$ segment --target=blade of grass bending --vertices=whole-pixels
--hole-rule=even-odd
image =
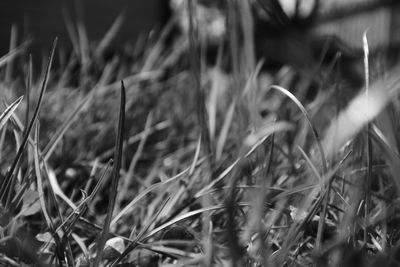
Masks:
[[[118,130],[116,140],[116,146],[114,158],[115,158],[115,164],[113,168],[111,186],[109,197],[109,202],[106,217],[103,226],[103,230],[99,239],[97,246],[97,253],[94,264],[95,267],[99,266],[102,258],[103,254],[104,247],[109,233],[110,224],[112,219],[112,215],[115,205],[118,188],[118,183],[119,175],[121,164],[122,153],[123,141],[125,118],[125,102],[126,100],[125,89],[123,81],[121,79],[121,99],[120,104],[119,115]]]
[[[22,143],[12,164],[4,179],[0,192],[0,200],[4,199],[4,192],[9,188],[10,188],[9,192],[9,196],[6,202],[6,209],[8,206],[11,198],[11,194],[15,181],[16,180],[12,178],[16,167],[23,153],[24,149],[26,145],[31,131],[35,122],[38,117],[48,80],[53,60],[58,39],[57,36],[54,40],[52,48],[50,55],[48,59],[46,71],[44,76],[38,101],[32,118],[29,124],[23,139]]]
[[[269,88],[274,89],[279,91],[291,99],[299,108],[305,117],[311,129],[317,144],[321,158],[322,165],[324,173],[325,174],[327,173],[327,169],[328,169],[325,155],[321,142],[320,137],[318,133],[312,123],[310,119],[307,111],[301,103],[291,92],[284,88],[276,85],[273,85]]]
[[[3,127],[12,115],[21,102],[22,102],[23,96],[21,96],[16,100],[12,103],[12,104],[8,106],[4,112],[0,115],[0,129],[4,128]]]

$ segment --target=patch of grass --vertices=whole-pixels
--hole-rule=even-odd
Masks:
[[[226,9],[228,24],[226,40],[221,40],[214,66],[204,52],[210,40],[198,32],[195,1],[188,1],[188,32],[173,33],[173,21],[158,35],[147,38],[145,44],[107,55],[108,45],[122,23],[122,14],[99,43],[88,41],[82,21],[75,24],[65,15],[73,46],[70,54],[52,47],[46,68],[36,67],[24,43],[20,46],[13,41],[8,54],[0,58],[0,84],[3,103],[0,116],[0,198],[0,264],[12,266],[307,266],[369,266],[398,264],[399,232],[399,137],[399,66],[386,71],[383,76],[372,79],[369,74],[369,62],[365,60],[367,93],[358,87],[343,109],[341,92],[346,91],[337,71],[340,57],[336,57],[326,69],[319,65],[311,70],[301,70],[286,64],[277,73],[263,69],[263,59],[256,59],[251,8],[247,2],[231,0]],[[315,76],[322,79],[312,98],[307,92]],[[51,69],[53,58],[58,64]]]

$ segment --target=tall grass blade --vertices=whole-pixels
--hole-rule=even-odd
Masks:
[[[31,120],[26,131],[21,145],[18,150],[17,154],[12,164],[3,181],[0,192],[0,199],[2,200],[4,197],[4,193],[9,187],[9,196],[7,200],[6,207],[8,207],[9,202],[11,198],[11,194],[14,186],[15,181],[16,180],[12,178],[14,174],[16,168],[21,158],[29,137],[31,131],[38,117],[41,106],[46,88],[53,60],[58,38],[55,38],[53,44],[52,49],[50,55],[48,59],[46,70],[43,80],[39,97],[36,107]]]
[[[110,225],[115,204],[118,190],[118,183],[121,165],[123,143],[125,124],[125,110],[126,94],[124,84],[121,80],[121,97],[119,113],[118,130],[116,140],[116,145],[114,159],[115,157],[115,163],[113,168],[111,185],[109,197],[109,200],[106,217],[103,226],[103,230],[99,239],[97,246],[97,254],[95,259],[94,266],[96,267],[100,266],[100,261],[101,263],[104,247],[109,233]]]
[[[366,139],[367,137],[366,144],[367,144],[366,151],[367,170],[366,177],[366,184],[364,196],[365,205],[364,208],[364,219],[368,221],[368,216],[371,204],[371,200],[370,195],[368,192],[371,186],[372,164],[372,147],[370,135],[370,122],[368,121],[366,128]],[[365,83],[365,90],[367,101],[367,106],[369,106],[369,86],[370,82],[369,69],[370,68],[369,63],[369,49],[367,37],[367,29],[363,35],[363,39],[364,61]],[[368,232],[366,227],[364,230],[364,243],[367,244],[368,236]]]

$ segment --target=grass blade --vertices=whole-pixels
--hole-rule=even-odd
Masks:
[[[40,157],[39,153],[38,144],[39,126],[37,125],[36,124],[34,138],[35,142],[34,149],[34,168],[36,176],[37,182],[37,188],[39,196],[39,199],[43,216],[44,216],[47,226],[50,230],[55,241],[57,245],[59,245],[59,241],[58,234],[53,230],[55,230],[54,223],[48,212],[45,196],[44,190],[44,186],[40,164]],[[59,260],[62,261],[62,257],[58,257]]]
[[[121,166],[122,153],[125,118],[125,104],[126,100],[125,89],[123,81],[121,81],[121,99],[120,104],[119,115],[118,130],[116,140],[116,146],[114,158],[115,158],[115,163],[112,174],[111,188],[109,196],[109,202],[108,206],[107,213],[103,226],[103,230],[99,239],[97,246],[97,253],[96,258],[94,264],[95,267],[99,266],[101,261],[105,244],[109,233],[110,225],[112,219],[112,215],[115,205],[118,188],[119,173]]]
[[[25,50],[25,46],[28,44],[26,42],[18,47],[11,50],[5,55],[0,58],[0,68],[7,64],[9,62],[13,60],[16,56],[20,54]]]
[[[120,204],[124,199],[132,185],[133,181],[135,181],[135,179],[133,179],[136,167],[137,164],[142,155],[147,139],[149,135],[149,131],[152,123],[152,116],[153,118],[152,112],[150,112],[146,120],[145,126],[144,129],[144,134],[142,135],[136,151],[129,165],[129,167],[125,176],[124,177],[121,190],[119,193],[119,198],[117,202],[118,209],[120,206]]]
[[[15,171],[15,169],[19,162],[22,156],[25,147],[28,141],[29,136],[31,132],[35,122],[38,117],[41,106],[46,88],[53,60],[58,38],[55,38],[50,55],[48,59],[46,70],[44,76],[38,101],[32,118],[25,133],[23,140],[15,158],[12,164],[3,181],[0,192],[0,199],[2,200],[4,197],[4,193],[9,187],[9,197],[7,198],[6,207],[8,207],[11,197],[12,190],[15,182],[15,179],[12,178]]]
[[[372,147],[370,133],[370,121],[367,122],[366,129],[366,156],[367,166],[366,181],[366,185],[364,195],[365,204],[364,209],[364,219],[368,221],[368,215],[371,204],[371,198],[368,192],[371,186],[372,164]],[[367,104],[369,107],[369,87],[370,81],[369,70],[370,66],[369,65],[369,49],[367,37],[367,29],[363,35],[363,40],[364,60],[365,82],[365,91],[367,100]],[[364,242],[366,245],[368,238],[368,232],[366,227],[364,230]]]
[[[221,159],[223,151],[226,141],[227,140],[230,127],[233,117],[236,105],[236,101],[233,101],[229,107],[225,117],[221,131],[218,138],[216,152],[216,158],[217,162]]]
[[[202,142],[204,151],[209,158],[210,168],[213,169],[213,151],[211,142],[210,133],[207,121],[208,121],[206,108],[205,104],[205,95],[201,85],[201,73],[199,56],[199,52],[197,48],[198,40],[198,32],[196,26],[196,19],[193,0],[189,0],[187,3],[188,7],[189,30],[188,34],[189,42],[189,55],[190,66],[194,89],[195,95],[197,100],[196,105],[197,118],[200,129],[200,134],[203,138]]]
[[[323,179],[319,173],[316,167],[312,162],[310,158],[309,158],[304,150],[300,147],[298,147],[298,148],[302,155],[304,159],[305,159],[307,164],[316,178],[321,182],[323,181]]]
[[[26,83],[25,98],[26,96],[26,105],[25,124],[25,129],[27,129],[29,124],[30,105],[30,97],[33,80],[33,66],[32,55],[30,54],[29,56],[28,71]]]
[[[102,55],[107,48],[118,33],[118,32],[122,26],[125,18],[125,13],[122,12],[115,20],[111,27],[110,28],[104,36],[97,47],[94,53],[98,56]]]
[[[296,104],[299,108],[305,117],[311,129],[317,144],[321,158],[322,165],[324,173],[324,174],[327,173],[327,168],[328,170],[327,163],[325,153],[318,133],[316,129],[313,125],[307,111],[301,103],[291,92],[284,88],[279,86],[273,85],[272,84],[271,88],[279,91],[284,94]]]
[[[80,54],[78,36],[78,34],[75,28],[70,14],[66,6],[64,5],[63,4],[62,11],[65,25],[69,36],[71,40],[72,46],[76,56],[79,56]]]
[[[11,28],[10,44],[9,51],[11,51],[15,49],[17,45],[17,40],[18,32],[17,25],[15,24],[13,24]],[[5,81],[7,84],[10,83],[11,80],[13,75],[14,65],[14,58],[10,59],[12,60],[9,60],[6,68]]]
[[[0,116],[0,129],[4,128],[3,127],[12,115],[21,102],[23,98],[23,95],[16,100],[9,106],[6,109]]]

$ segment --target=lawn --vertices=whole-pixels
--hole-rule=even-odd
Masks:
[[[317,48],[315,57],[305,57],[302,48],[296,45],[296,35],[277,44],[276,59],[271,51],[261,52],[250,7],[247,1],[228,1],[226,12],[228,21],[223,39],[208,35],[192,1],[188,1],[185,26],[179,31],[174,20],[159,32],[150,34],[133,45],[125,44],[118,50],[110,50],[109,45],[121,24],[119,18],[102,40],[88,41],[83,24],[68,22],[73,48],[71,52],[58,47],[56,38],[41,62],[32,60],[27,43],[13,44],[9,53],[0,58],[1,113],[0,120],[0,266],[368,266],[396,266],[400,264],[398,253],[400,236],[398,207],[400,147],[399,130],[399,66],[385,67],[381,57],[369,52],[367,33],[361,40],[365,46],[350,66],[345,56],[325,57]],[[343,64],[361,75],[356,78]]]

